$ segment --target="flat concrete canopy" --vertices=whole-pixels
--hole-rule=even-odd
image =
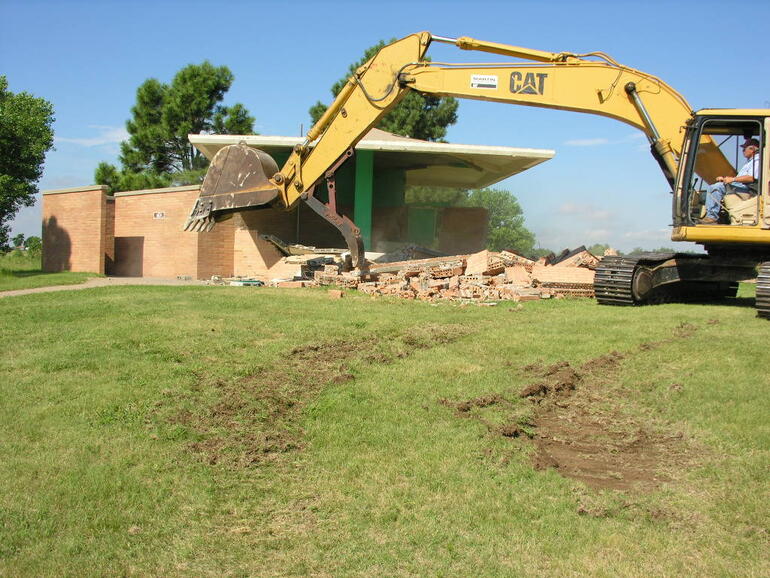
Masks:
[[[431,142],[399,136],[374,128],[355,146],[358,151],[373,151],[375,168],[399,168],[406,172],[406,185],[440,186],[469,189],[486,187],[526,170],[552,158],[555,154],[554,150],[492,146],[467,145]],[[273,156],[290,151],[294,146],[305,141],[302,137],[269,136],[259,135],[214,135],[192,134],[187,136],[194,146],[210,159],[224,146],[241,142],[262,150]]]

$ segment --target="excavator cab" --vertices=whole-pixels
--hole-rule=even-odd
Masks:
[[[762,144],[764,140],[764,119],[730,115],[710,116],[696,116],[684,149],[687,156],[682,184],[683,193],[679,209],[680,217],[689,226],[705,226],[700,223],[706,215],[707,188],[716,182],[716,176],[735,177],[747,163],[742,146],[749,139],[755,139]],[[758,225],[761,212],[760,203],[762,198],[760,185],[763,181],[761,174],[752,174],[755,181],[740,187],[728,187],[721,204],[717,225],[754,227]]]

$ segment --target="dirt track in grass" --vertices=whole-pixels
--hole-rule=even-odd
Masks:
[[[697,327],[686,323],[674,329],[671,338],[643,344],[631,352],[611,351],[575,366],[566,361],[549,364],[537,363],[513,369],[528,382],[525,386],[463,400],[440,399],[439,403],[454,410],[456,416],[482,422],[493,437],[518,438],[533,446],[531,453],[533,467],[540,470],[552,468],[564,476],[580,480],[591,488],[643,492],[657,488],[694,461],[694,444],[671,425],[640,412],[617,385],[625,361],[632,356],[693,335]],[[194,400],[198,392],[209,392],[189,409],[170,416],[167,420],[193,431],[195,441],[190,442],[189,448],[207,463],[236,467],[251,467],[279,459],[282,454],[303,448],[302,411],[324,388],[355,379],[355,373],[368,365],[388,363],[410,356],[414,351],[453,341],[465,333],[456,326],[417,326],[386,340],[374,336],[345,340],[334,340],[295,347],[271,365],[229,382],[211,381],[204,376],[190,394]],[[682,385],[670,384],[672,390]]]
[[[624,361],[636,352],[624,353],[612,351],[574,367],[567,360],[547,365],[540,363],[520,367],[521,374],[532,381],[518,391],[492,393],[472,399],[459,401],[439,400],[440,404],[453,408],[458,417],[470,418],[484,423],[492,435],[528,439],[533,446],[532,465],[539,470],[553,468],[562,475],[582,481],[591,488],[643,492],[652,490],[671,480],[671,474],[687,467],[696,457],[693,443],[683,434],[661,420],[652,419],[637,411],[619,388],[614,386],[622,371]],[[670,339],[642,344],[637,351],[648,351],[676,339],[687,339],[698,329],[689,323],[676,327]],[[529,411],[523,410],[516,397],[530,400]],[[493,408],[498,412],[490,418],[489,408]],[[681,388],[681,384],[670,384],[671,389]]]
[[[242,378],[227,382],[221,381],[210,382],[204,375],[190,396],[195,398],[195,391],[207,393],[205,402],[195,404],[197,408],[177,413],[169,418],[170,423],[190,428],[198,440],[190,443],[190,449],[209,464],[220,464],[230,467],[251,467],[279,459],[281,455],[304,447],[304,433],[301,427],[303,409],[325,388],[352,380],[356,371],[374,364],[384,364],[408,357],[418,350],[429,348],[456,340],[467,332],[457,326],[421,325],[387,339],[373,336],[347,340],[332,340],[295,347],[271,365]]]
[[[579,480],[596,489],[630,490],[645,491],[671,480],[665,472],[682,463],[688,448],[681,433],[636,415],[624,400],[615,398],[605,386],[620,370],[624,356],[615,351],[587,362],[575,370],[567,364],[554,371],[553,366],[535,375],[544,379],[545,393],[538,392],[539,398],[534,397],[527,388],[520,393],[538,404],[533,425],[536,433],[533,439],[536,449],[533,455],[533,463],[536,469],[555,468],[560,474]]]

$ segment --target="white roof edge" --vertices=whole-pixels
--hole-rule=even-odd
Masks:
[[[509,156],[524,155],[537,158],[548,159],[555,157],[555,150],[485,145],[466,145],[462,144],[419,141],[410,139],[398,140],[371,140],[363,139],[356,145],[356,149],[402,152],[418,152],[468,154],[483,154],[501,156]],[[233,144],[241,141],[253,145],[293,146],[305,142],[302,137],[271,136],[257,135],[211,135],[191,134],[187,136],[192,145],[221,144]]]
[[[456,153],[499,155],[510,156],[516,154],[544,158],[551,158],[556,155],[554,150],[485,145],[466,145],[462,144],[429,142],[421,143],[404,143],[393,141],[361,140],[356,148],[365,150],[400,151]]]

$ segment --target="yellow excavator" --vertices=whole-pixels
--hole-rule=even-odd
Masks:
[[[270,155],[242,144],[228,146],[216,153],[201,187],[201,193],[184,228],[202,232],[235,212],[271,206],[292,210],[301,199],[340,231],[350,249],[353,267],[364,274],[368,268],[358,227],[337,211],[334,172],[353,155],[355,145],[408,91],[596,114],[616,119],[642,130],[673,194],[673,241],[691,241],[703,245],[707,253],[650,253],[628,257],[605,257],[596,271],[595,290],[598,303],[621,305],[735,296],[739,281],[757,278],[757,307],[759,315],[770,319],[770,192],[766,175],[770,175],[764,135],[770,128],[770,109],[707,109],[694,112],[683,97],[659,78],[622,65],[600,51],[584,54],[542,51],[467,38],[446,38],[422,31],[387,45],[350,77],[344,88],[280,170]],[[728,187],[716,219],[705,219],[707,186],[719,181],[731,182],[742,167],[741,144],[758,142],[759,170],[740,191]],[[511,63],[461,64],[434,62],[425,57],[433,42],[454,44],[457,48],[511,57]],[[315,197],[316,188],[326,182],[328,203]]]

